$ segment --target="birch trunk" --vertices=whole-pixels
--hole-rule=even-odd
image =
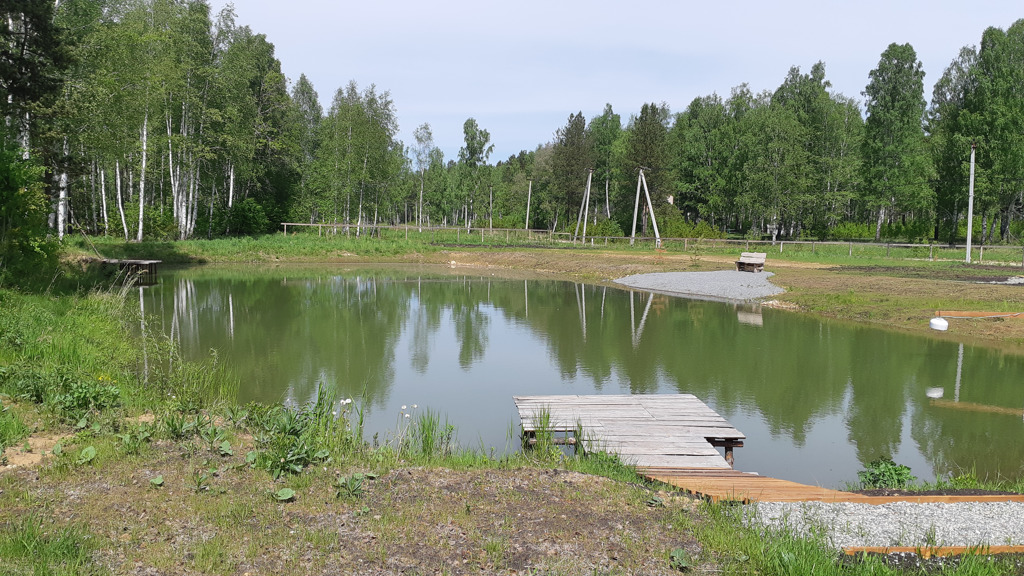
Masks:
[[[122,188],[121,181],[121,173],[119,165],[119,161],[115,161],[116,187],[116,191],[117,203],[123,230],[124,235],[126,242],[128,239],[128,232],[123,204]]]
[[[67,137],[65,137],[63,143],[61,164],[61,172],[59,178],[59,186],[57,211],[57,231],[58,239],[63,239],[67,223],[68,195],[68,176],[66,167],[68,154],[69,154]]]
[[[145,181],[147,161],[148,116],[148,109],[144,117],[144,122],[142,130],[142,150],[141,169],[139,183],[139,212],[137,236],[137,241],[141,242],[143,238],[143,222],[145,199]]]
[[[108,235],[109,225],[109,221],[107,205],[107,200],[105,192],[105,170],[101,168],[99,171],[100,176],[101,211],[104,227],[104,236]]]

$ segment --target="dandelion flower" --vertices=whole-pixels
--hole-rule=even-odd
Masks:
[[[402,405],[401,407],[401,411],[402,409],[403,411],[407,409],[407,406],[406,405]]]
[[[412,407],[413,409],[417,409],[418,408],[417,404],[413,404]]]
[[[408,419],[409,417],[410,419],[410,415],[408,414],[404,414],[404,417]]]

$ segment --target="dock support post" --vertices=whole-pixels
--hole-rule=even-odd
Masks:
[[[733,446],[727,445],[725,448],[725,458],[730,467],[734,469],[734,457]]]

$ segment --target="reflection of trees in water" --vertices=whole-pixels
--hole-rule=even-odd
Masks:
[[[924,387],[915,390],[911,400],[911,435],[923,453],[929,455],[935,476],[947,476],[975,472],[979,478],[994,480],[1000,477],[1018,478],[1024,475],[1024,444],[1020,440],[1024,435],[1024,387],[1003,385],[1007,374],[1019,374],[1019,365],[1016,358],[1002,355],[992,358],[992,352],[978,348],[965,348],[962,376],[958,386],[956,353],[934,354],[922,369],[927,375],[927,387],[943,389],[941,400],[933,401],[924,395]]]
[[[1023,461],[1020,418],[928,406],[923,390],[940,384],[952,388],[956,357],[954,345],[870,328],[837,325],[767,309],[762,327],[739,323],[734,306],[558,281],[507,281],[468,276],[439,278],[378,273],[290,278],[255,276],[224,282],[184,276],[147,292],[146,310],[164,310],[165,329],[193,357],[205,356],[210,348],[245,351],[245,394],[252,399],[279,401],[283,389],[298,403],[309,399],[322,382],[336,386],[340,396],[365,396],[370,404],[384,404],[395,376],[396,346],[405,330],[409,335],[409,363],[416,372],[426,373],[439,332],[450,316],[459,365],[467,370],[485,356],[498,315],[510,324],[527,327],[546,348],[549,362],[563,379],[586,378],[599,391],[615,385],[637,393],[652,393],[670,387],[712,401],[725,417],[754,406],[772,432],[802,446],[815,423],[825,418],[842,418],[861,464],[897,452],[902,438],[904,413],[910,409],[911,437],[938,472],[949,472],[954,463]],[[980,349],[967,349],[963,401],[1024,408],[1023,392],[1006,384],[1006,373],[1020,373],[1020,359]],[[1017,475],[1016,465],[997,471]],[[978,473],[993,473],[991,464]]]

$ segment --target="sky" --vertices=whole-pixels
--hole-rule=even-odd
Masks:
[[[313,83],[326,113],[335,91],[354,79],[361,89],[374,83],[379,91],[389,91],[397,109],[401,140],[411,147],[415,128],[427,122],[446,159],[455,159],[463,142],[462,124],[470,117],[490,133],[494,149],[490,163],[549,142],[571,114],[582,111],[588,119],[600,114],[608,102],[625,123],[647,102],[667,103],[673,113],[684,111],[692,99],[714,93],[727,97],[732,88],[746,82],[754,92],[777,89],[792,65],[807,73],[815,62],[823,60],[833,91],[859,99],[882,52],[891,43],[911,43],[925,69],[925,97],[930,101],[932,86],[964,45],[977,45],[986,27],[1006,28],[1024,15],[1020,0],[975,2],[879,0],[840,2],[832,0],[799,0],[704,2],[649,0],[628,3],[603,0],[524,0],[508,2],[453,0],[366,0],[359,2],[331,0],[233,0],[238,23],[265,35],[273,45],[291,86],[303,73]],[[210,0],[214,17],[228,1]]]

